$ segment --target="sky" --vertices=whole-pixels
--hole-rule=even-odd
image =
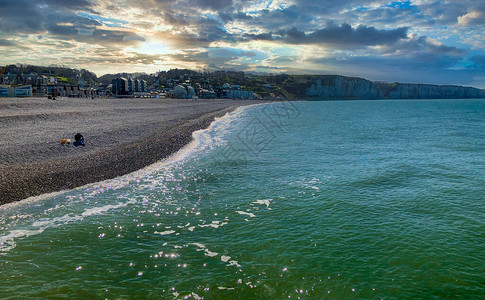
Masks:
[[[107,73],[130,72],[154,72],[176,68],[186,68],[196,70],[232,70],[250,72],[297,74],[335,74],[365,78],[376,81],[464,85],[485,88],[485,0],[462,0],[370,1],[338,0],[247,1],[239,0],[0,0],[0,64],[60,65],[75,68],[84,68],[94,72],[99,76]]]

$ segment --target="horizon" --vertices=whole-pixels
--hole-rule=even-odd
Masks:
[[[417,84],[426,85],[449,86],[459,86],[475,88],[482,90],[485,90],[485,88],[480,88],[475,86],[471,86],[454,84],[438,84],[422,82],[394,82],[386,81],[372,80],[362,77],[351,76],[347,76],[339,74],[314,74],[304,73],[300,74],[278,73],[268,73],[260,72],[260,74],[255,74],[258,72],[246,71],[248,72],[225,69],[219,70],[194,70],[183,68],[178,68],[178,70],[185,70],[189,71],[202,73],[207,72],[212,73],[217,71],[234,72],[242,72],[247,75],[262,76],[276,76],[280,75],[297,76],[341,76],[351,78],[358,78],[376,83],[386,83],[390,84],[394,83],[401,84]],[[48,66],[34,65],[30,65],[17,63],[15,64],[6,64],[9,65],[14,65],[17,67],[22,67],[31,66],[47,68],[51,67],[54,68],[66,68],[76,70],[84,70],[95,74],[98,79],[103,76],[108,75],[123,75],[121,74],[133,75],[138,74],[138,76],[145,75],[149,76],[156,75],[160,72],[167,72],[171,70],[177,70],[177,68],[174,68],[166,70],[162,70],[151,73],[143,72],[131,72],[123,71],[115,73],[106,73],[102,75],[99,75],[92,71],[88,69],[82,68],[72,68],[68,66],[62,66],[52,65]],[[136,76],[132,78],[137,78]]]
[[[2,7],[0,14],[0,64],[9,64],[13,61],[31,65],[60,65],[76,69],[86,69],[100,76],[107,74],[144,72],[148,74],[177,68],[198,71],[237,71],[273,74],[307,75],[338,75],[363,78],[372,81],[470,86],[485,89],[485,40],[482,36],[485,25],[485,6],[482,1],[476,0],[466,2],[425,0],[409,1],[359,1],[349,0],[317,2],[306,0],[283,1],[193,0],[168,1],[164,0],[130,1],[80,0],[70,1],[46,0],[34,3],[26,0],[12,1],[0,0]]]

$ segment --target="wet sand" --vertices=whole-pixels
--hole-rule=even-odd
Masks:
[[[0,98],[0,204],[7,203],[46,193],[77,187],[86,184],[120,176],[135,171],[169,156],[190,142],[194,131],[208,127],[215,117],[221,116],[239,106],[261,103],[260,101],[242,100],[199,100],[195,101],[180,99],[100,99],[61,98],[50,100],[43,98]],[[76,147],[59,143],[64,138],[73,139],[78,131],[85,137],[85,147]]]

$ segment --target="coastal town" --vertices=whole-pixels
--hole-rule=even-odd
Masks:
[[[27,97],[31,96],[40,97],[69,97],[92,98],[102,97],[125,98],[164,98],[187,99],[261,99],[261,96],[241,85],[215,80],[213,74],[206,73],[206,76],[187,70],[175,70],[171,72],[160,72],[148,75],[143,73],[110,75],[102,77],[100,81],[92,80],[93,74],[85,70],[76,70],[75,78],[68,78],[56,71],[57,67],[50,68],[43,68],[43,74],[36,72],[27,72],[20,66],[12,65],[0,68],[0,97]],[[223,70],[214,74],[227,76]],[[268,97],[276,98],[274,94]],[[112,76],[111,80],[106,78]]]
[[[331,75],[260,74],[221,70],[209,71],[197,71],[185,69],[173,69],[149,74],[141,72],[129,73],[105,74],[99,77],[88,70],[54,66],[46,67],[17,64],[5,66],[0,69],[0,97],[36,97],[123,98],[151,98],[190,99],[277,100],[368,100],[391,99],[446,99],[469,98],[485,98],[485,90],[457,85],[439,85],[416,83],[390,83],[383,81],[372,81],[362,78]]]

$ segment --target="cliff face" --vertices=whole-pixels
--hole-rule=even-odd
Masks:
[[[452,86],[448,85],[444,86],[420,84],[399,84],[401,83],[395,85],[394,89],[390,90],[388,93],[384,95],[384,98],[395,99],[441,99],[464,98],[485,98],[485,92],[475,88],[458,86]]]
[[[485,98],[485,92],[476,88],[469,87],[445,85],[441,86],[437,85],[373,82],[363,79],[333,75],[331,76],[321,76],[311,81],[311,85],[305,89],[305,97],[319,99],[444,99],[467,98]]]
[[[382,92],[377,89],[376,85],[372,82],[364,79],[339,76],[323,76],[316,80],[305,92],[307,97],[316,97],[324,99],[382,99]]]

